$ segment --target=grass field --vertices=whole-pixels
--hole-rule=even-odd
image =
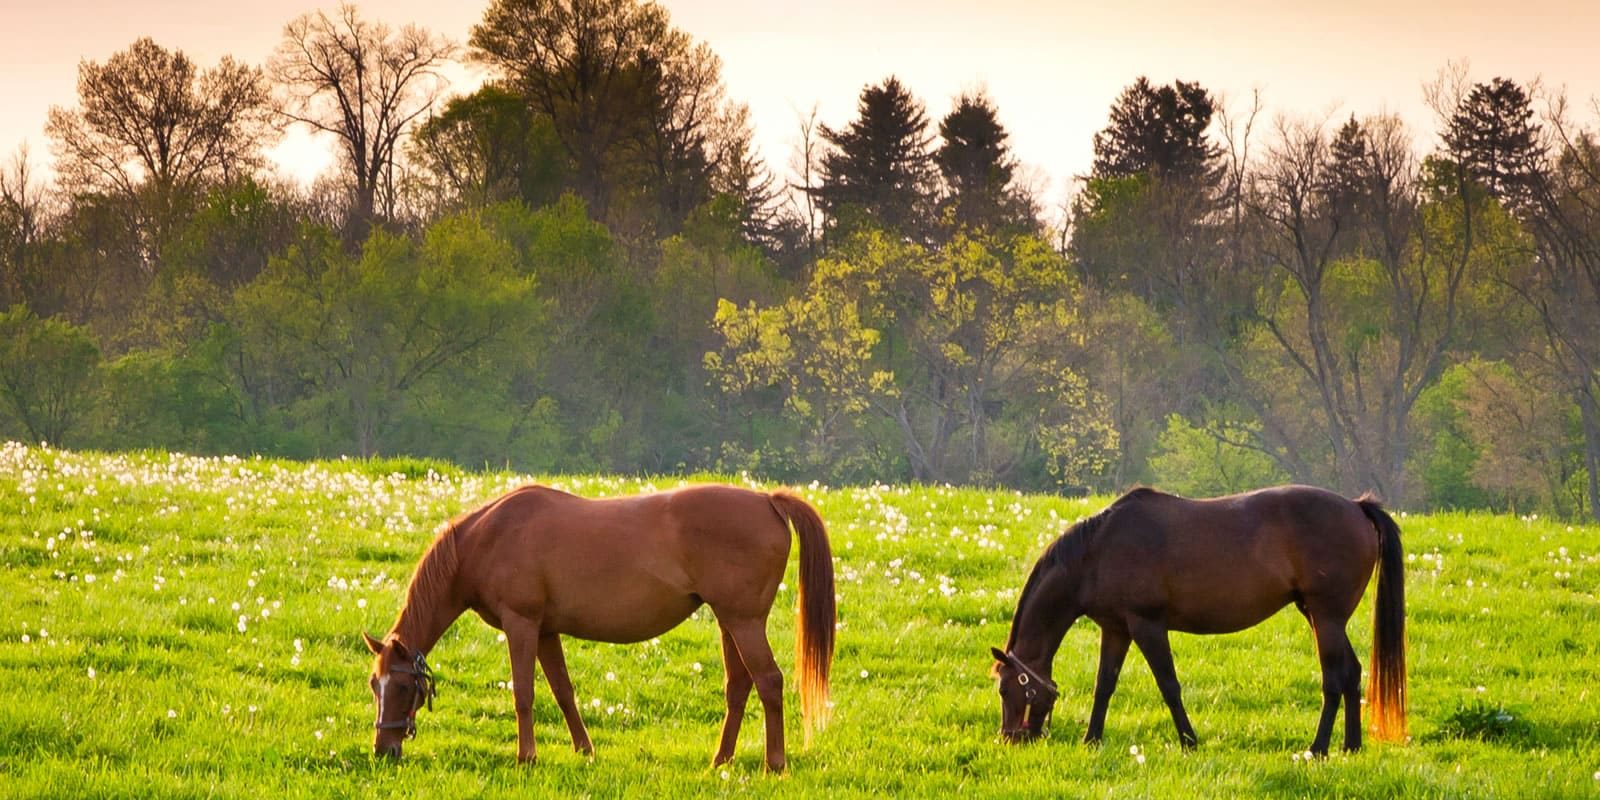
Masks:
[[[1407,550],[1412,742],[1314,762],[1299,755],[1310,741],[1320,700],[1318,668],[1306,624],[1291,610],[1246,633],[1215,637],[1173,636],[1174,656],[1201,747],[1184,754],[1142,658],[1130,656],[1100,749],[1081,745],[1099,636],[1087,621],[1070,632],[1054,667],[1063,692],[1049,739],[1024,748],[1001,745],[988,646],[1003,643],[1017,592],[1043,544],[1105,501],[923,487],[801,488],[829,524],[836,558],[840,614],[832,725],[805,748],[792,691],[788,702],[790,772],[778,777],[762,772],[759,703],[753,700],[735,763],[710,769],[723,705],[715,623],[705,611],[657,641],[627,646],[568,641],[567,659],[598,752],[592,762],[572,752],[556,706],[541,684],[536,697],[539,764],[517,767],[508,659],[496,632],[469,614],[429,654],[442,688],[400,764],[371,758],[373,710],[360,631],[386,632],[414,563],[440,521],[529,479],[409,461],[300,463],[156,454],[99,455],[0,445],[0,797],[458,797],[755,795],[759,796],[1600,797],[1600,528],[1489,515],[1398,515]],[[680,482],[558,476],[538,479],[591,497],[669,487]],[[769,629],[786,672],[793,663],[793,562]],[[1365,603],[1349,628],[1364,663],[1370,639],[1370,611]]]

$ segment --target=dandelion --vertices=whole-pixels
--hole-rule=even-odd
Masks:
[[[719,774],[721,779],[725,781],[730,779],[730,773],[726,770],[722,770]],[[1597,778],[1600,778],[1600,773],[1597,773]]]
[[[96,678],[96,670],[92,667],[87,667],[87,674],[88,678],[92,680]]]
[[[178,714],[175,709],[169,709],[167,713],[168,718],[177,718]]]
[[[605,680],[610,681],[616,681],[616,676],[614,672],[608,671],[605,676]]]
[[[869,671],[864,669],[860,673],[860,677],[863,679],[867,679],[869,676]]]
[[[23,644],[27,644],[31,642],[31,638],[28,633],[21,634],[21,641]]]
[[[703,667],[700,662],[694,662],[691,667],[694,672],[698,673],[702,671]]]
[[[314,731],[314,736],[317,740],[321,740],[323,737],[323,731],[319,730]]]

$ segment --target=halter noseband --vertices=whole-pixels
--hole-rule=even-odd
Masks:
[[[405,739],[413,738],[417,732],[415,721],[415,712],[425,704],[432,711],[432,701],[437,692],[436,681],[422,653],[416,653],[410,665],[402,664],[391,665],[389,672],[413,675],[416,679],[418,695],[405,719],[388,722],[375,721],[375,730],[392,730],[401,729],[405,730]]]

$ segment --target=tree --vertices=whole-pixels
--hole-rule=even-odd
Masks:
[[[120,200],[130,228],[140,232],[146,270],[154,270],[164,240],[205,187],[249,174],[262,163],[262,148],[276,136],[269,124],[268,93],[261,71],[224,57],[213,69],[202,71],[180,51],[169,51],[145,37],[101,64],[85,61],[79,64],[79,109],[51,108],[47,126],[63,182],[72,192],[100,194]]]
[[[49,200],[26,145],[21,145],[8,164],[0,168],[0,306],[8,307],[30,301],[43,280],[41,261],[41,239],[45,232]]]
[[[0,403],[0,407],[16,419],[28,437],[36,443],[68,444],[92,406],[96,396],[93,389],[100,353],[88,331],[55,318],[41,319],[25,306],[19,305],[0,315]]]
[[[1540,129],[1534,120],[1529,95],[1514,81],[1498,77],[1486,84],[1475,84],[1453,111],[1442,137],[1448,157],[1508,207],[1520,211],[1530,203],[1546,155]]]
[[[1095,135],[1091,176],[1097,178],[1115,178],[1150,173],[1171,180],[1201,180],[1215,169],[1221,150],[1207,140],[1205,133],[1215,112],[1215,104],[1209,92],[1195,82],[1176,81],[1170,86],[1154,86],[1142,75],[1121,93],[1112,107],[1108,126]]]
[[[520,95],[494,84],[487,84],[469,96],[451,98],[441,113],[429,117],[413,134],[411,151],[425,177],[422,189],[441,210],[480,207],[518,198],[534,208],[556,201],[565,179],[566,159],[549,118],[534,114]]]
[[[548,118],[571,163],[571,186],[592,213],[624,238],[650,241],[674,233],[690,211],[709,199],[721,149],[718,129],[732,112],[724,96],[720,61],[708,47],[672,26],[665,7],[636,0],[495,0],[469,38],[476,58],[493,66],[506,86],[521,94],[536,115]]]
[[[858,98],[857,118],[842,130],[820,125],[820,136],[830,146],[819,159],[818,185],[810,189],[829,223],[842,235],[866,225],[919,239],[930,216],[935,169],[930,148],[933,139],[924,107],[895,76],[890,76],[878,85],[865,87]]]
[[[940,204],[943,216],[947,215],[957,228],[1038,232],[1036,204],[1015,184],[1017,163],[1007,143],[1009,135],[1000,123],[993,103],[985,94],[960,95],[955,107],[939,124],[941,144],[933,157],[943,181],[945,195]]]
[[[239,292],[235,315],[252,367],[242,378],[256,382],[255,389],[302,397],[301,412],[331,429],[351,450],[365,457],[379,452],[423,384],[465,368],[497,346],[524,338],[542,310],[533,295],[535,281],[510,242],[493,234],[482,215],[469,213],[443,219],[429,228],[419,242],[375,228],[358,255],[346,254],[327,232],[310,228],[282,257],[274,258],[260,278]],[[260,382],[260,377],[272,378],[277,388]]]
[[[1376,117],[1330,137],[1320,125],[1283,122],[1252,190],[1251,209],[1269,234],[1258,255],[1270,270],[1255,320],[1227,363],[1241,400],[1262,422],[1261,434],[1286,471],[1298,481],[1326,481],[1347,491],[1374,490],[1395,504],[1408,502],[1407,469],[1411,414],[1421,392],[1437,380],[1459,343],[1472,286],[1487,279],[1497,260],[1518,253],[1516,225],[1494,209],[1461,201],[1439,161],[1418,168],[1402,125],[1394,117]]]
[[[361,19],[357,7],[345,1],[333,18],[321,11],[300,16],[284,26],[283,36],[268,64],[268,71],[279,90],[278,112],[286,118],[337,138],[349,185],[351,205],[345,231],[352,241],[361,241],[373,222],[394,217],[396,199],[394,173],[399,144],[413,122],[430,109],[448,84],[440,69],[454,56],[455,44],[411,24],[395,32],[385,25]]]

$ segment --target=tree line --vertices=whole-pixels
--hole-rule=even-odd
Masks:
[[[895,76],[866,85],[848,122],[799,119],[793,164],[776,171],[757,156],[748,109],[727,95],[716,53],[673,24],[662,6],[631,0],[493,0],[464,45],[411,25],[393,29],[349,6],[292,19],[267,64],[201,64],[148,38],[80,69],[76,103],[51,109],[46,127],[55,178],[42,181],[37,156],[20,148],[0,171],[0,436],[74,446],[315,456],[404,454],[535,471],[741,472],[787,481],[914,481],[1105,493],[1143,482],[1198,496],[1291,480],[1380,495],[1401,507],[1508,509],[1578,518],[1600,509],[1600,159],[1593,131],[1556,92],[1448,67],[1426,89],[1441,135],[1423,142],[1397,116],[1269,117],[1257,98],[1230,108],[1198,83],[1134,80],[1111,105],[1088,172],[1052,220],[1010,148],[999,108],[982,92],[963,94],[940,120]],[[308,184],[272,174],[265,153],[294,124],[333,142],[336,164]],[[451,94],[444,68],[462,58],[485,66],[492,78],[470,93]]]

